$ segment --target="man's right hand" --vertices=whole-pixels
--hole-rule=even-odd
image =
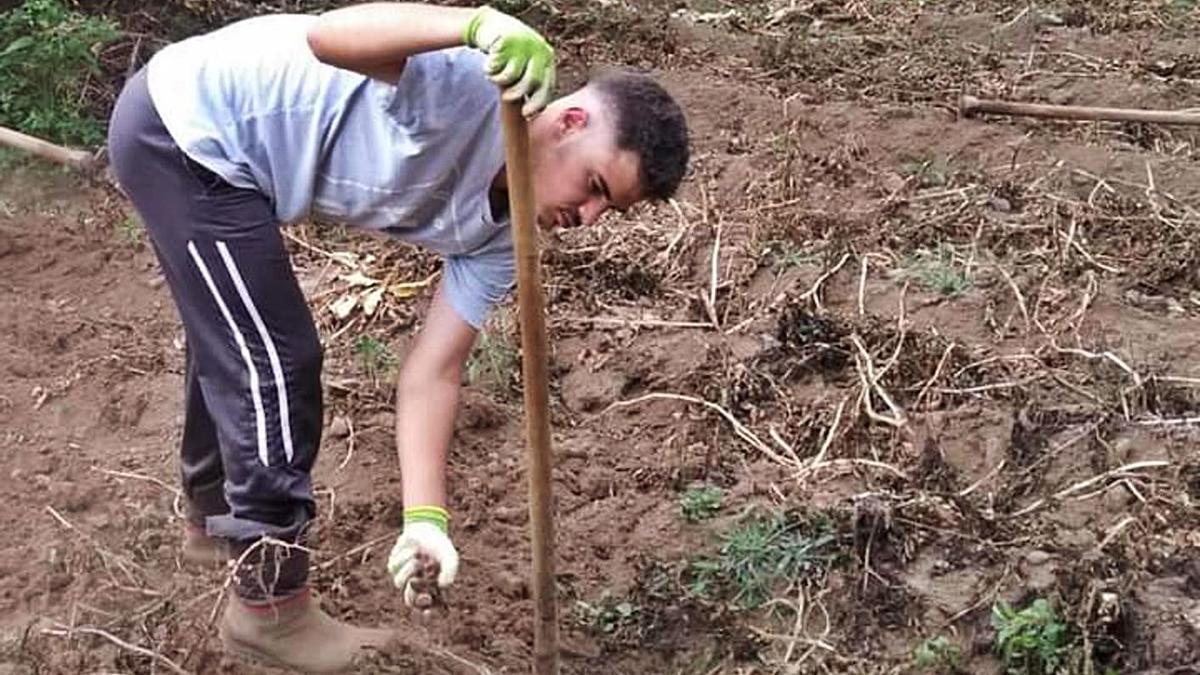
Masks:
[[[416,507],[405,510],[405,525],[390,554],[387,567],[396,588],[403,590],[405,603],[413,607],[418,595],[418,588],[425,572],[423,568],[426,561],[435,564],[438,570],[436,579],[438,587],[445,588],[453,583],[459,566],[459,556],[447,534],[448,517],[445,511],[436,507]],[[434,517],[424,517],[432,512]]]
[[[527,117],[541,110],[549,103],[556,81],[554,50],[539,33],[521,21],[485,5],[472,14],[464,33],[464,40],[467,45],[482,50],[489,55],[485,69],[492,81],[504,88],[503,101],[516,101],[528,97],[522,111]]]

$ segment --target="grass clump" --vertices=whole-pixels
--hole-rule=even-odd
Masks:
[[[948,297],[957,297],[965,293],[972,287],[972,283],[965,270],[956,266],[954,252],[950,247],[941,246],[932,251],[921,249],[908,258],[901,276],[905,278],[915,278],[928,288]]]
[[[1054,675],[1066,663],[1072,638],[1068,624],[1058,618],[1053,608],[1047,600],[1039,598],[1023,609],[1018,611],[1004,601],[997,602],[992,608],[992,624],[996,631],[994,647],[1002,662],[1008,675]]]
[[[712,486],[695,486],[684,492],[679,501],[682,518],[690,522],[698,522],[712,518],[721,510],[723,499],[723,492],[720,488]]]
[[[517,381],[517,373],[519,365],[519,356],[515,348],[504,339],[502,333],[483,331],[480,335],[466,366],[467,380],[474,385],[489,385],[497,390],[509,391]]]
[[[27,0],[22,4],[0,14],[0,124],[59,143],[97,145],[104,139],[104,124],[86,112],[80,91],[85,75],[100,72],[95,50],[119,36],[116,26],[106,19],[85,16],[70,10],[62,0]]]
[[[961,657],[961,653],[959,647],[944,636],[937,636],[928,639],[917,646],[913,653],[913,664],[919,671],[927,673],[958,673]]]
[[[755,609],[771,599],[776,592],[790,586],[804,572],[824,567],[833,561],[835,537],[827,523],[812,523],[794,520],[781,512],[763,517],[758,517],[738,525],[722,535],[720,548],[715,555],[692,561],[690,568],[691,580],[688,588],[695,595],[708,600],[723,598],[740,609]]]
[[[387,344],[371,336],[363,335],[358,338],[354,344],[354,352],[360,365],[370,378],[377,379],[381,375],[388,375],[396,366],[398,361],[387,345]]]

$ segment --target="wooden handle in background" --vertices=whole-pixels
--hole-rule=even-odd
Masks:
[[[97,163],[93,154],[89,152],[60,146],[8,128],[0,127],[0,144],[15,148],[45,159],[83,170],[90,170],[96,167]]]
[[[991,100],[984,100],[971,96],[965,95],[960,98],[959,112],[964,117],[969,117],[979,114],[994,114],[1085,121],[1123,121],[1183,125],[1200,125],[1200,114],[1180,111],[1153,110],[1036,104]]]
[[[522,342],[523,383],[528,456],[531,536],[533,553],[532,592],[535,608],[534,674],[539,675],[559,675],[559,661],[552,486],[551,438],[548,410],[547,342],[536,225],[536,203],[532,179],[528,129],[519,102],[504,102],[502,106],[502,122],[506,153],[506,175],[517,266],[518,296]]]

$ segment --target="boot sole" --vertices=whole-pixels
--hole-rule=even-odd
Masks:
[[[223,648],[227,655],[257,665],[293,672],[298,670],[295,666],[283,662],[231,637],[223,629],[219,631],[219,637]],[[317,672],[315,671],[300,671],[304,672]]]

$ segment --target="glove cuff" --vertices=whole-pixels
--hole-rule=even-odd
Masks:
[[[490,7],[485,5],[478,8],[470,17],[467,24],[464,29],[463,36],[464,44],[478,49],[482,47],[476,41],[479,27],[488,14],[495,11]]]
[[[434,524],[444,533],[448,533],[450,514],[446,509],[438,506],[425,505],[421,506],[406,507],[403,512],[404,525],[418,522],[422,522]]]

